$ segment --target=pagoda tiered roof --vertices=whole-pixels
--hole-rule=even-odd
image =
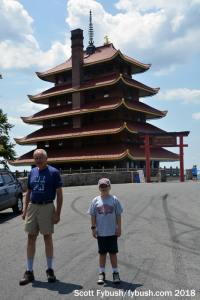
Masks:
[[[79,109],[72,110],[70,105],[62,106],[58,106],[49,108],[49,107],[43,110],[28,117],[20,117],[26,123],[31,123],[38,124],[42,125],[42,121],[45,120],[55,118],[63,117],[67,116],[87,113],[101,111],[117,109],[119,107],[123,105],[129,109],[136,111],[142,112],[147,114],[147,119],[155,117],[160,118],[166,116],[167,111],[161,111],[157,110],[146,104],[141,102],[122,98],[118,97],[112,97],[114,98],[109,98],[98,100],[87,102]]]
[[[84,146],[80,148],[73,148],[65,147],[59,148],[59,152],[56,148],[48,148],[48,163],[65,162],[88,161],[94,161],[119,160],[128,157],[135,160],[145,160],[145,149],[141,149],[140,146],[132,143],[122,142],[116,142],[118,143],[103,144]],[[179,156],[176,154],[162,148],[151,148],[150,151],[150,160],[169,161],[175,161],[179,160]],[[33,155],[34,149],[18,158],[16,161],[9,161],[10,164],[15,165],[27,165],[34,164]]]
[[[120,50],[115,49],[115,48],[112,43],[109,44],[104,46],[96,47],[94,49],[94,53],[90,54],[86,54],[86,49],[83,53],[83,67],[84,67],[96,64],[101,63],[115,59],[123,60],[129,64],[131,64],[131,72],[132,74],[141,73],[146,71],[150,68],[151,64],[145,64],[131,58],[126,55],[122,54]],[[70,57],[67,61],[47,71],[43,72],[36,72],[37,75],[40,79],[52,82],[56,82],[55,81],[54,75],[63,72],[67,71],[72,69],[72,58]]]
[[[19,145],[34,145],[38,148],[46,147],[48,155],[48,162],[53,164],[57,168],[67,168],[73,162],[78,164],[82,161],[88,162],[111,161],[121,160],[119,165],[123,166],[129,164],[131,160],[137,160],[139,165],[144,165],[145,155],[145,149],[139,147],[143,142],[138,136],[138,132],[153,133],[166,133],[161,129],[145,122],[148,119],[163,118],[168,111],[160,111],[144,103],[140,102],[138,98],[156,95],[160,88],[152,88],[131,78],[132,74],[146,72],[152,64],[143,64],[123,54],[111,44],[98,47],[91,47],[83,52],[83,30],[79,28],[71,32],[72,56],[64,63],[45,72],[36,72],[37,76],[43,80],[55,83],[55,86],[36,95],[28,95],[29,99],[35,103],[48,104],[49,107],[31,116],[21,118],[26,123],[44,125],[40,129],[22,138],[14,138]],[[151,148],[150,153],[150,159],[158,162],[179,160],[179,155],[161,148]],[[33,150],[18,158],[15,162],[8,162],[14,165],[34,165]],[[90,163],[94,166],[101,164]],[[117,109],[111,113],[107,111]],[[122,95],[127,96],[122,99]],[[95,114],[86,115],[95,112]]]
[[[93,123],[87,123],[82,125],[81,128],[73,128],[70,126],[62,126],[56,127],[42,128],[24,137],[19,139],[15,138],[15,141],[19,144],[33,144],[39,141],[52,140],[79,137],[95,135],[114,134],[118,133],[124,130],[126,130],[132,133],[136,133],[141,131],[148,132],[164,132],[164,131],[150,124],[141,122],[131,121],[124,122],[120,119],[116,119],[112,120],[105,121],[105,120]]]
[[[82,86],[78,88],[72,88],[72,84],[65,85],[61,85],[51,88],[40,93],[34,96],[30,95],[28,95],[29,99],[34,102],[45,103],[47,103],[47,101],[42,101],[42,99],[45,99],[53,96],[57,96],[69,93],[76,92],[98,88],[104,86],[108,86],[113,85],[117,83],[120,83],[139,89],[139,97],[143,97],[150,96],[157,94],[160,88],[152,88],[145,85],[135,80],[121,74],[120,75],[113,73],[114,74],[107,75],[100,77],[94,78],[90,80],[88,78],[87,82],[84,82]]]

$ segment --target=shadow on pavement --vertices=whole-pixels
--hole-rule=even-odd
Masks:
[[[115,283],[113,283],[113,281],[106,280],[104,286],[105,287],[110,287],[118,289],[124,289],[122,290],[127,291],[129,290],[133,292],[135,290],[137,290],[135,289],[144,285],[141,284],[133,284],[129,282],[123,281],[122,282],[117,284]]]
[[[8,221],[13,219],[14,218],[21,216],[23,214],[15,214],[11,211],[9,212],[0,212],[0,224],[1,224]]]
[[[56,280],[56,282],[52,283],[45,282],[34,280],[32,284],[32,287],[38,288],[42,288],[47,289],[51,291],[58,291],[59,294],[69,294],[73,292],[75,290],[79,290],[84,288],[80,285],[73,284],[69,283],[60,282],[59,280]]]

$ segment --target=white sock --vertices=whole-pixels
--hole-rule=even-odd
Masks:
[[[27,271],[31,271],[32,273],[33,269],[33,266],[34,258],[32,259],[27,259]]]
[[[104,268],[100,268],[100,272],[104,272],[105,274],[105,266]]]
[[[47,258],[46,256],[47,265],[47,269],[52,269],[52,266],[53,258]]]
[[[116,272],[118,272],[118,268],[113,268],[113,273]]]

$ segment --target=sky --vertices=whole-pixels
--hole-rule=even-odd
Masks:
[[[168,110],[167,116],[159,120],[148,122],[168,132],[190,131],[189,137],[184,137],[184,144],[189,144],[184,149],[184,169],[190,168],[195,164],[200,169],[200,79],[200,0],[101,0],[97,1],[91,0],[36,0],[32,1],[22,0],[0,0],[0,17],[1,21],[0,32],[0,72],[3,78],[0,82],[0,107],[7,115],[9,122],[15,126],[10,133],[10,139],[23,137],[40,128],[40,126],[24,124],[20,117],[27,117],[45,108],[44,105],[32,103],[28,98],[28,94],[33,95],[52,87],[53,84],[40,80],[34,72],[43,72],[64,62],[71,56],[71,30],[78,28],[84,29],[84,49],[88,44],[89,11],[92,10],[94,33],[94,46],[103,46],[105,34],[109,37],[110,42],[123,53],[143,63],[152,63],[151,67],[146,73],[133,75],[133,79],[137,80],[150,87],[155,88],[160,87],[159,93],[152,97],[140,98],[141,101],[161,111]],[[32,146],[24,146],[16,145],[17,157],[36,148]],[[179,167],[179,162],[163,162],[160,167]],[[30,170],[30,167],[9,166],[12,171]],[[179,148],[166,148],[175,153],[179,153]]]

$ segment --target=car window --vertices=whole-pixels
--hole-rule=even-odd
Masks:
[[[11,173],[9,173],[9,174],[13,180],[14,182],[15,180],[15,178],[13,174]]]
[[[3,176],[5,184],[9,184],[9,183],[13,182],[13,180],[10,175],[11,174],[6,173],[4,174],[3,175]]]
[[[0,182],[4,182],[1,174],[0,175]]]

